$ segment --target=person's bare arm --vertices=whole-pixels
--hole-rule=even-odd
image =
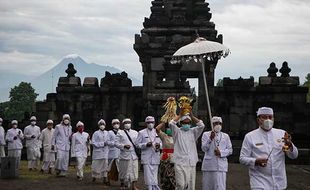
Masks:
[[[162,129],[165,125],[166,124],[162,122],[160,123],[156,126],[156,132],[159,134]]]
[[[190,112],[190,116],[192,120],[195,124],[199,122],[200,120],[191,113],[193,112]]]

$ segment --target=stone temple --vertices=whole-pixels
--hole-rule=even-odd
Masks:
[[[153,0],[151,8],[151,15],[144,20],[143,27],[140,33],[135,35],[134,49],[138,55],[143,71],[143,86],[133,86],[130,80],[125,72],[113,74],[106,72],[104,77],[100,79],[89,77],[84,79],[83,85],[80,78],[76,76],[76,72],[73,65],[68,63],[67,76],[61,77],[55,93],[47,94],[46,101],[36,103],[36,110],[35,114],[40,120],[42,127],[48,118],[53,119],[56,123],[60,120],[63,113],[70,113],[74,124],[79,120],[84,122],[89,132],[97,130],[97,121],[103,117],[109,125],[113,118],[119,118],[130,117],[133,121],[136,128],[142,127],[145,116],[152,115],[158,120],[164,112],[162,106],[169,96],[179,97],[183,95],[192,96],[196,101],[197,109],[195,113],[207,123],[207,109],[204,91],[201,63],[175,64],[170,63],[173,53],[181,47],[194,41],[198,34],[206,39],[222,43],[224,37],[218,34],[214,23],[210,21],[212,15],[208,4],[203,0]],[[308,88],[300,86],[299,77],[289,75],[290,69],[287,62],[283,63],[281,69],[277,68],[275,63],[271,63],[268,69],[266,63],[266,75],[259,78],[258,84],[254,84],[254,78],[245,79],[241,78],[237,79],[223,78],[223,86],[214,86],[214,77],[217,61],[207,62],[206,67],[207,78],[210,94],[212,114],[223,117],[223,130],[232,136],[234,146],[239,146],[245,133],[256,128],[256,110],[262,106],[269,106],[274,108],[276,126],[292,133],[299,146],[309,148],[310,128],[310,105],[306,99]],[[198,96],[196,97],[188,82],[190,78],[198,78]]]

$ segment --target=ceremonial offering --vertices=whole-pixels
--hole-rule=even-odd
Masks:
[[[169,97],[163,107],[166,110],[164,115],[162,116],[160,121],[166,123],[173,119],[175,117],[176,117],[177,104],[175,98],[173,97]]]
[[[191,105],[193,100],[188,97],[184,96],[183,96],[179,98],[178,103],[179,108],[181,109],[180,114],[181,115],[185,115],[189,114],[192,110],[192,106]]]
[[[283,138],[282,137],[284,144],[282,148],[283,151],[285,152],[289,151],[290,147],[291,139],[291,137],[286,131]]]

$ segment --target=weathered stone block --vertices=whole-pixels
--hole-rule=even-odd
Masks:
[[[99,87],[98,83],[98,79],[95,77],[86,77],[84,78],[83,87]]]
[[[79,77],[60,77],[58,83],[58,87],[66,87],[81,86],[81,81]]]

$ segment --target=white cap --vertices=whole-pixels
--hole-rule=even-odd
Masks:
[[[3,120],[0,116],[0,122],[3,122]]]
[[[77,122],[76,127],[84,126],[84,123],[80,121],[78,121],[78,124]]]
[[[120,123],[119,119],[113,119],[111,123],[111,124],[119,122],[117,123]]]
[[[18,121],[16,120],[12,120],[11,122],[12,126],[14,124],[18,124]]]
[[[37,120],[35,116],[31,116],[30,121],[36,121]]]
[[[222,118],[217,116],[213,116],[215,117],[212,117],[211,122],[213,123],[218,122],[222,123]]]
[[[263,107],[259,108],[257,112],[257,116],[262,115],[273,115],[273,109],[268,107]]]
[[[190,118],[189,114],[185,114],[187,115],[183,115],[180,119],[180,121],[183,121],[187,119],[191,120],[191,116]]]
[[[131,119],[129,118],[127,118],[123,120],[122,123],[129,122],[131,122]]]
[[[53,120],[49,119],[50,120],[47,120],[46,124],[53,124],[54,123]]]
[[[145,119],[145,123],[151,122],[155,122],[155,118],[152,116],[147,116]]]
[[[69,119],[70,121],[70,115],[68,114],[64,114],[63,117],[63,121],[65,119]]]
[[[102,119],[101,118],[98,122],[98,126],[103,125],[101,124],[106,125],[106,122]]]

